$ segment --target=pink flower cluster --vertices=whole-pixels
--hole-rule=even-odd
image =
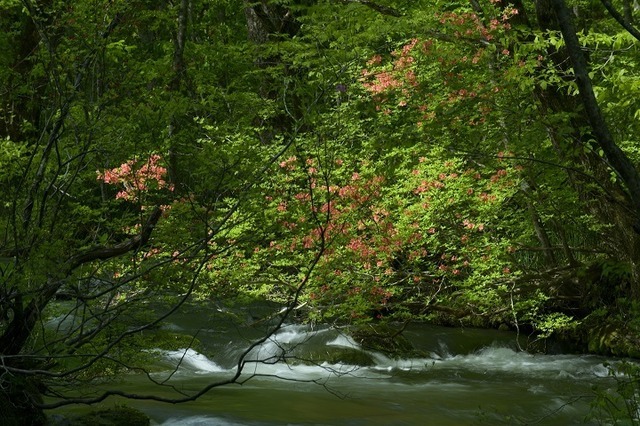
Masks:
[[[112,185],[123,185],[125,189],[118,192],[115,198],[130,201],[138,201],[140,193],[151,190],[150,183],[155,181],[155,187],[159,189],[166,188],[172,192],[174,189],[173,185],[167,184],[165,177],[167,173],[167,169],[159,164],[163,158],[159,155],[153,154],[138,168],[139,162],[135,160],[130,160],[115,168],[106,170],[103,172],[97,172],[97,179]]]

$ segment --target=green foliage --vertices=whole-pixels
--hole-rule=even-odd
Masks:
[[[591,405],[591,412],[586,420],[596,421],[600,424],[613,424],[636,425],[640,424],[640,419],[638,416],[640,408],[640,402],[638,399],[640,388],[640,368],[637,364],[626,361],[621,361],[620,363],[612,364],[604,364],[609,371],[609,375],[615,382],[615,388],[611,390],[607,390],[594,388],[595,397]]]
[[[567,316],[566,314],[554,312],[541,318],[541,319],[534,324],[539,333],[540,338],[547,338],[556,333],[561,333],[570,331],[576,328],[577,324],[573,317]]]

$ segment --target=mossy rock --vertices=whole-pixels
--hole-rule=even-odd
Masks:
[[[147,415],[133,408],[123,406],[119,406],[113,408],[95,411],[84,415],[67,419],[68,421],[66,424],[70,426],[150,426],[150,420]]]
[[[198,339],[194,339],[193,336],[182,334],[167,330],[161,329],[154,329],[150,330],[147,330],[134,336],[134,341],[136,345],[142,348],[169,350],[176,350],[188,347],[198,351],[201,347],[201,343]]]
[[[360,366],[373,366],[375,363],[371,355],[366,352],[362,350],[354,349],[343,349],[345,350],[338,351],[331,353],[326,362],[333,364],[342,364]]]
[[[619,324],[606,324],[592,329],[589,334],[588,347],[590,352],[605,355],[612,355],[620,357],[625,357],[640,358],[640,338],[635,333]]]
[[[595,313],[583,319],[580,324],[572,335],[575,341],[580,341],[586,351],[593,354],[622,357],[640,358],[640,331],[636,322],[632,321],[625,321],[610,314],[606,310],[595,314]]]
[[[310,352],[298,357],[291,358],[287,361],[294,365],[298,364],[305,365],[319,365],[324,363],[335,364],[343,364],[364,367],[369,366],[373,366],[375,363],[371,355],[365,351],[358,349],[333,347]]]
[[[364,349],[382,353],[391,358],[398,359],[402,359],[422,357],[427,356],[424,352],[417,350],[409,340],[401,334],[401,330],[396,329],[391,326],[383,324],[376,324],[363,326],[356,328],[351,331],[352,338]]]

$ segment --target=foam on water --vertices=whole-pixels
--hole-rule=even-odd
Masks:
[[[322,382],[322,381],[337,377],[351,377],[377,379],[382,378],[388,378],[389,374],[379,374],[381,373],[365,367],[343,364],[337,364],[325,362],[318,365],[292,364],[281,362],[271,364],[267,363],[254,362],[245,364],[243,372],[243,377],[252,376],[265,377],[263,378],[275,377],[289,380]]]
[[[421,371],[428,368],[434,364],[434,360],[429,358],[419,358],[397,359],[392,359],[380,353],[372,353],[372,357],[376,363],[373,368],[377,370],[390,371],[394,370],[409,371]]]
[[[541,355],[515,351],[511,348],[499,347],[486,347],[472,354],[451,356],[438,360],[433,364],[435,368],[455,368],[484,373],[495,372],[505,372],[525,375],[540,376],[548,376],[562,378],[593,377],[607,377],[608,371],[602,364],[602,360],[597,357],[585,356],[577,357],[573,355]]]
[[[486,347],[470,354],[444,355],[432,354],[427,358],[392,359],[381,353],[370,352],[375,364],[371,369],[381,372],[404,371],[420,372],[425,371],[453,371],[457,374],[467,372],[485,374],[493,373],[508,374],[543,378],[572,379],[584,378],[605,377],[609,376],[609,370],[603,364],[603,360],[597,356],[553,355],[532,354],[524,352],[518,352],[508,347]]]

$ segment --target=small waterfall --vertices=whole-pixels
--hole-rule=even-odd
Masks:
[[[336,338],[326,343],[327,346],[331,346],[347,348],[356,349],[361,349],[361,346],[354,341],[350,336],[343,334],[339,334]]]
[[[296,325],[287,325],[273,335],[263,343],[252,350],[247,357],[248,361],[264,362],[271,363],[279,361],[286,355],[296,350],[296,348],[306,343],[319,333],[310,329],[306,326]]]
[[[163,356],[168,363],[179,370],[184,370],[191,371],[197,374],[204,374],[227,371],[209,359],[204,355],[199,353],[192,349],[179,349],[181,350],[169,351],[162,351]]]

